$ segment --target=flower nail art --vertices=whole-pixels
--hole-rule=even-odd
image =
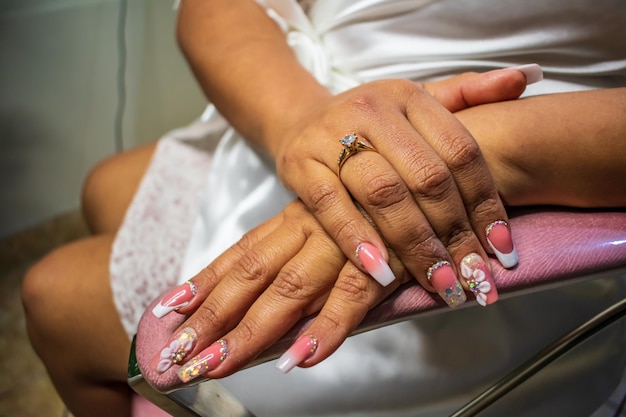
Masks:
[[[476,298],[476,300],[480,305],[485,306],[498,300],[498,294],[489,270],[486,264],[478,254],[473,253],[463,258],[460,267],[462,276],[466,281],[470,290]]]
[[[221,362],[225,360],[229,353],[227,342],[224,340],[218,340],[217,342],[211,345],[181,367],[178,373],[179,378],[184,384],[216,368]]]
[[[174,364],[181,363],[189,352],[194,348],[197,340],[197,334],[193,328],[188,327],[180,331],[173,339],[170,343],[161,350],[156,368],[158,372],[165,372]]]

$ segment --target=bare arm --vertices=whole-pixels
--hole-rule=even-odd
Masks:
[[[456,114],[473,134],[484,153],[500,194],[509,205],[525,205],[552,204],[579,207],[626,207],[626,87],[582,92],[543,95],[515,101],[484,105],[464,110]]]
[[[272,155],[276,154],[277,139],[283,136],[283,130],[321,99],[330,97],[330,93],[313,78],[299,63],[285,40],[285,35],[258,4],[251,0],[185,0],[181,6],[177,28],[178,42],[204,92],[236,129],[253,143]]]

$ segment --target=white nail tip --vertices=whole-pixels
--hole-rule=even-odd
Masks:
[[[516,249],[509,253],[503,253],[499,251],[489,242],[490,246],[497,258],[504,268],[511,268],[517,265],[519,261]]]
[[[395,277],[392,271],[389,266],[385,262],[381,262],[379,267],[371,273],[372,277],[384,287],[388,285],[394,281]]]
[[[534,64],[528,64],[516,66],[510,68],[523,72],[526,77],[526,84],[529,85],[541,81],[543,78],[543,71],[541,67],[537,64],[533,63]]]
[[[172,306],[164,306],[159,303],[153,308],[152,312],[157,318],[161,318],[168,314],[169,313],[179,308],[186,306],[189,303],[184,303],[180,305]]]

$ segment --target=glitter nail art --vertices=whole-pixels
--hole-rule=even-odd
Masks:
[[[186,383],[196,378],[205,373],[217,368],[221,362],[225,360],[229,353],[227,342],[222,339],[207,348],[184,365],[181,368],[178,373],[179,378],[182,382]]]

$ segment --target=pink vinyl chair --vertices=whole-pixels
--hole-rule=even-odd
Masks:
[[[523,210],[511,213],[511,226],[514,232],[520,263],[515,269],[507,270],[494,261],[492,265],[495,280],[501,297],[512,297],[532,291],[540,291],[562,285],[571,285],[584,280],[612,277],[620,279],[626,275],[626,211],[589,211],[546,209],[539,211]],[[168,340],[175,329],[185,320],[185,316],[173,313],[159,319],[146,312],[141,319],[130,356],[128,382],[136,392],[173,416],[254,417],[251,412],[216,381],[202,381],[190,386],[182,386],[176,374],[176,366],[161,375],[150,368],[149,362]],[[521,366],[506,375],[456,413],[456,417],[476,415],[581,342],[626,314],[626,298],[573,329],[565,329],[560,337]],[[448,310],[442,302],[414,282],[403,286],[368,314],[356,332],[361,332],[417,317],[428,312],[444,313]],[[307,325],[306,320],[293,328],[290,332],[258,358],[254,365],[274,359],[284,352]]]

